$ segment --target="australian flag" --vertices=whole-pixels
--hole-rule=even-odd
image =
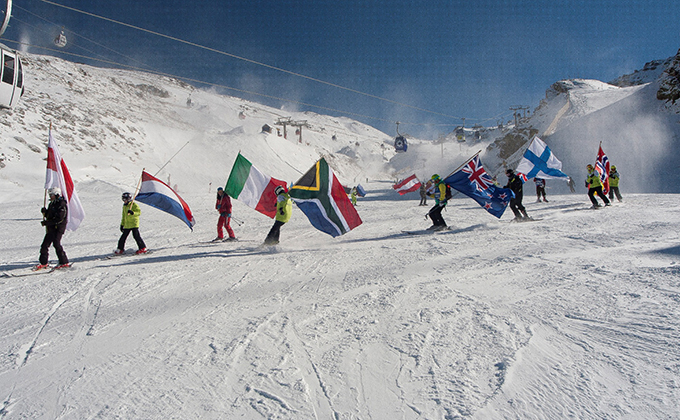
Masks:
[[[448,185],[473,199],[491,214],[500,219],[514,195],[510,189],[502,188],[496,185],[491,177],[485,170],[480,160],[478,154],[471,159],[459,170],[448,176],[444,181]]]

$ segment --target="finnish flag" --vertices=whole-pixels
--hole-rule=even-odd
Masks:
[[[561,179],[568,180],[569,176],[562,172],[562,162],[556,158],[550,149],[540,138],[536,136],[529,147],[525,152],[516,169],[516,172],[525,174],[528,179],[536,177],[546,179]]]

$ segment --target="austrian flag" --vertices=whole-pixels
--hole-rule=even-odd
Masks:
[[[59,187],[62,192],[62,197],[66,200],[68,209],[68,220],[66,230],[75,231],[83,220],[85,215],[82,205],[76,193],[73,181],[67,167],[60,154],[59,150],[50,129],[48,139],[48,148],[47,167],[45,185],[45,190],[54,187]]]
[[[394,185],[393,184],[393,188],[401,195],[418,190],[421,186],[421,182],[417,178],[415,174],[413,175]]]

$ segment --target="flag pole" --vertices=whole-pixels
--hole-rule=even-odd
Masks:
[[[482,150],[480,150],[462,164],[448,175],[443,179],[445,179],[447,178],[459,170],[473,159],[480,154]]]
[[[47,205],[47,188],[45,188],[44,193],[44,203],[43,207],[45,208]],[[51,135],[52,122],[50,121],[48,136]],[[49,143],[48,146],[48,151],[47,164],[49,167]],[[43,220],[45,220],[45,215],[43,215]]]
[[[143,174],[145,170],[145,168],[143,168],[142,175],[140,175],[140,178],[137,185],[135,189],[135,193],[134,193],[132,201],[130,202],[129,209],[131,209],[131,207],[135,200],[141,185]]]
[[[190,140],[189,140],[163,165],[154,175],[155,178],[170,162],[175,157],[192,141]]]

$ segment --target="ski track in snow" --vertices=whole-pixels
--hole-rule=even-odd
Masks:
[[[253,248],[270,228],[272,221],[236,202],[234,211],[245,223],[234,230],[245,241],[197,247],[191,245],[214,236],[213,196],[189,195],[198,223],[192,233],[174,219],[144,207],[141,232],[153,254],[104,260],[117,239],[118,211],[100,212],[97,220],[66,236],[64,246],[75,267],[69,271],[21,278],[5,277],[0,285],[4,305],[0,314],[0,389],[5,390],[1,418],[265,418],[272,419],[589,418],[673,418],[680,410],[680,334],[677,329],[680,295],[678,195],[663,195],[664,207],[648,207],[649,195],[626,195],[626,202],[600,211],[580,211],[588,206],[585,194],[553,196],[550,203],[526,203],[530,215],[544,219],[534,223],[507,223],[509,213],[500,222],[465,199],[454,200],[443,215],[453,230],[430,235],[405,235],[400,230],[428,227],[416,202],[359,201],[358,208],[365,224],[335,240],[314,230],[298,210],[282,229],[280,246],[265,249]],[[3,248],[3,271],[23,270],[36,256],[43,233],[38,223],[0,224],[0,233],[17,243]],[[117,192],[81,195],[84,204],[117,200]],[[30,204],[18,202],[7,204],[12,213]]]

